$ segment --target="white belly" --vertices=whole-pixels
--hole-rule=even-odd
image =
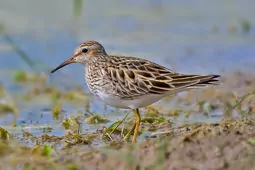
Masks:
[[[165,96],[159,95],[151,95],[153,94],[141,96],[133,99],[124,99],[126,100],[121,99],[118,97],[114,96],[110,96],[104,93],[102,93],[98,94],[98,96],[102,101],[108,105],[109,105],[120,108],[124,108],[129,109],[127,108],[134,109],[147,106],[150,105],[155,102],[159,100]]]

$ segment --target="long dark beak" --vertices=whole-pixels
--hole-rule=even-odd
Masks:
[[[57,67],[50,72],[53,73],[63,67],[72,63],[75,63],[74,56],[68,59]]]

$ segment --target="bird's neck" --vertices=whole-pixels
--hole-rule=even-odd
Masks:
[[[86,73],[86,75],[93,74],[98,74],[101,70],[103,68],[107,67],[107,65],[106,58],[102,56],[103,57],[96,57],[92,59],[94,60],[90,60],[88,63],[84,64],[85,69]]]

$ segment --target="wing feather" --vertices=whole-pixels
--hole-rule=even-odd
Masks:
[[[186,89],[204,86],[217,83],[219,75],[207,75],[203,76],[199,75],[189,75],[179,74],[167,68],[147,60],[131,57],[126,57],[110,56],[110,58],[115,58],[111,60],[113,62],[108,68],[109,75],[111,79],[115,81],[115,85],[119,91],[122,91],[123,98],[130,98],[147,94],[166,94],[170,91],[174,91],[182,89]]]

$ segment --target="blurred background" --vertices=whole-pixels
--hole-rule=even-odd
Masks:
[[[53,68],[71,56],[76,46],[83,41],[94,40],[101,42],[109,54],[118,54],[148,59],[180,72],[194,74],[220,74],[225,75],[234,71],[254,72],[255,58],[255,28],[255,13],[254,9],[255,1],[251,0],[215,0],[211,1],[199,0],[142,0],[138,1],[112,0],[105,1],[95,0],[91,1],[83,0],[64,0],[58,1],[46,0],[42,1],[26,0],[12,1],[0,0],[0,85],[10,94],[10,99],[1,98],[3,104],[14,102],[19,114],[16,119],[16,125],[29,126],[33,124],[57,126],[61,120],[52,117],[52,103],[42,99],[38,100],[35,96],[30,97],[29,104],[19,95],[27,92],[32,85],[16,83],[28,74],[46,75],[47,83],[69,90],[79,86],[87,93],[87,88],[85,83],[83,66],[78,64],[70,65],[53,75],[49,75],[49,70]],[[103,114],[112,111],[105,111],[105,107],[96,100],[90,106],[92,111]],[[7,126],[12,122],[13,114],[3,114],[0,120],[0,125]],[[76,107],[66,104],[63,108],[63,112],[67,115],[75,115],[77,111]],[[51,133],[60,134],[65,133],[60,129]]]
[[[210,2],[201,0],[161,0],[157,1],[151,0],[134,1],[112,0],[106,2],[97,0],[93,1],[77,0],[47,1],[20,0],[22,1],[0,1],[0,17],[1,31],[0,48],[1,52],[0,65],[1,69],[30,69],[27,65],[12,49],[3,36],[3,32],[7,33],[20,48],[32,59],[36,61],[45,63],[48,67],[54,67],[72,54],[75,47],[80,43],[87,40],[96,40],[101,42],[109,53],[128,55],[132,55],[153,60],[159,63],[183,72],[218,72],[219,70],[226,71],[232,69],[242,69],[253,66],[255,60],[254,53],[254,31],[255,13],[253,9],[255,2],[251,0],[237,1],[239,0],[215,0]],[[70,73],[75,73],[77,80],[82,82],[83,73],[80,66],[73,66],[64,69]]]

